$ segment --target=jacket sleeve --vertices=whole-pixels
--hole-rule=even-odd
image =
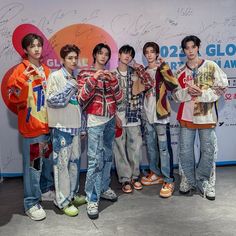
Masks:
[[[8,81],[7,85],[9,96],[9,101],[17,105],[22,105],[26,103],[27,102],[28,94],[28,83],[29,77],[24,74],[24,70],[19,67],[21,66],[19,66],[14,69],[14,70]]]
[[[92,98],[95,93],[95,88],[98,82],[97,79],[94,78],[93,75],[85,72],[81,71],[78,76],[78,81],[79,91],[80,91],[78,96],[78,100],[80,104],[87,103],[85,102]]]
[[[62,108],[66,106],[69,102],[72,96],[77,93],[78,89],[78,86],[76,81],[74,80],[68,80],[65,86],[62,90],[58,91],[57,89],[56,82],[56,78],[52,75],[51,75],[48,80],[47,89],[47,95],[46,93],[47,101],[47,105],[52,108]]]
[[[191,101],[192,98],[188,92],[188,88],[183,88],[179,86],[174,90],[172,92],[172,96],[175,102],[184,102]]]
[[[144,86],[144,90],[146,91],[150,89],[154,86],[155,82],[154,81],[151,77],[149,73],[145,71],[145,67],[144,69],[143,65],[139,65],[135,70],[135,71],[140,79],[141,79],[141,82]]]
[[[123,98],[123,92],[119,85],[118,79],[117,79],[115,75],[112,74],[112,78],[110,80],[111,89],[113,90],[114,94],[117,104],[120,104],[122,102]]]
[[[185,78],[185,74],[182,74],[184,73],[178,71],[176,74],[176,78],[178,78],[178,84],[177,89],[176,87],[173,91],[172,89],[172,96],[175,102],[184,102],[191,101],[192,99],[191,95],[188,92],[188,88],[186,87],[184,87],[183,79]]]
[[[166,88],[170,91],[172,91],[178,87],[178,81],[176,77],[174,75],[169,67],[169,65],[167,63],[163,62],[160,67],[160,73],[162,74],[164,83],[166,86]]]
[[[218,100],[224,93],[226,90],[228,86],[228,83],[227,76],[219,67],[216,63],[213,64],[215,65],[214,72],[214,81],[213,86],[206,89],[202,89],[202,95],[197,97],[197,101],[200,102],[206,103],[209,102],[214,102]]]

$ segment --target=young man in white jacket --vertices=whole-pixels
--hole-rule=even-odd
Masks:
[[[215,200],[215,162],[217,155],[217,139],[215,129],[218,117],[217,107],[216,103],[224,92],[228,85],[227,76],[219,67],[215,62],[199,58],[199,50],[201,41],[197,36],[191,35],[184,38],[181,43],[182,48],[187,58],[187,62],[177,73],[179,84],[180,86],[174,94],[175,98],[181,103],[179,107],[177,118],[180,123],[180,148],[179,159],[181,180],[180,187],[180,193],[185,194],[191,193],[192,190],[199,189],[203,196],[210,200]],[[194,142],[196,134],[196,131],[198,131],[200,142],[200,158],[198,164],[195,164],[194,149]]]
[[[81,204],[85,203],[85,199],[77,196],[79,189],[80,160],[81,152],[80,134],[81,120],[81,109],[77,99],[78,89],[78,85],[73,73],[77,67],[80,50],[76,45],[66,45],[60,49],[60,54],[63,65],[61,69],[52,73],[49,77],[47,91],[47,100],[49,125],[52,129],[53,155],[54,165],[54,173],[56,196],[55,204],[68,216],[76,216],[79,212],[77,207]]]

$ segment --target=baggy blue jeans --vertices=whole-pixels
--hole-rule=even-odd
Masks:
[[[25,212],[39,202],[41,198],[41,194],[50,190],[54,186],[53,179],[53,173],[52,175],[53,168],[53,164],[51,156],[48,158],[39,158],[33,162],[30,161],[30,148],[31,144],[34,144],[47,142],[51,139],[49,134],[47,135],[41,135],[37,137],[31,138],[23,138],[23,168],[24,190],[24,206]]]
[[[147,121],[144,123],[145,127],[145,135],[147,147],[147,151],[149,160],[149,166],[150,170],[159,176],[163,176],[165,182],[171,183],[174,182],[173,169],[173,156],[170,139],[170,129],[169,124],[151,124]]]
[[[98,202],[100,198],[101,192],[108,190],[111,178],[112,156],[112,147],[115,136],[115,119],[113,118],[106,123],[98,126],[88,128],[88,149],[87,153],[88,161],[88,166],[85,186],[86,198],[88,202]]]
[[[53,161],[54,165],[53,166],[54,176],[56,195],[56,203],[59,208],[63,208],[68,205],[76,194],[78,193],[79,189],[80,165],[81,148],[80,135],[72,135],[69,133],[64,132],[57,129],[53,129],[52,133],[53,147]]]
[[[213,167],[214,167],[217,155],[217,139],[215,131],[215,128],[201,129],[191,129],[184,127],[180,127],[180,150],[179,157],[180,165],[184,175],[187,179],[188,183],[191,187],[198,187],[203,192],[202,185],[204,181],[209,181],[211,176]],[[195,159],[194,152],[194,145],[195,137],[198,130],[200,145],[200,158],[197,164]]]

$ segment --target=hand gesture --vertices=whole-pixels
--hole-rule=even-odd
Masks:
[[[162,63],[166,62],[164,60],[164,59],[159,57],[157,60],[156,65],[157,63],[157,67],[160,67]]]
[[[28,77],[30,77],[34,71],[35,72],[36,72],[34,68],[30,65],[28,65],[24,72],[22,73]]]
[[[102,70],[97,70],[94,75],[94,78],[97,79],[100,77],[103,77],[104,75],[104,71]]]
[[[202,93],[201,89],[197,86],[193,84],[188,84],[187,82],[188,92],[192,97],[195,97],[203,95],[202,94]]]
[[[112,77],[113,77],[111,72],[107,70],[104,70],[103,73],[104,73],[104,77],[108,80],[112,79]]]

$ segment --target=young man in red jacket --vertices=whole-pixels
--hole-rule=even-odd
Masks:
[[[115,116],[117,105],[122,99],[122,91],[121,91],[117,80],[105,67],[111,56],[111,51],[108,45],[101,43],[94,48],[93,52],[94,66],[89,70],[85,70],[81,71],[78,77],[79,89],[80,93],[79,96],[79,100],[87,114],[88,140],[88,150],[87,154],[88,158],[88,167],[85,186],[87,205],[87,213],[90,219],[94,219],[98,218],[98,206],[100,197],[112,201],[116,201],[117,197],[114,191],[109,187],[110,181],[110,174],[112,163],[112,146],[115,136]]]

